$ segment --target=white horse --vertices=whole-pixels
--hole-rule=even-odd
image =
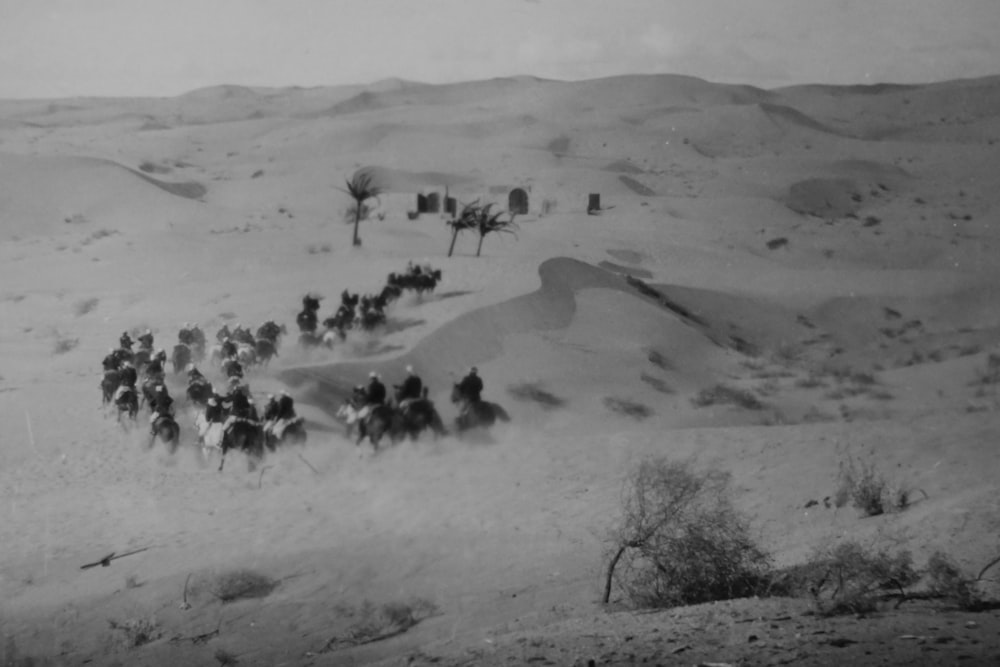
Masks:
[[[355,425],[359,422],[362,417],[362,409],[357,408],[352,402],[348,400],[341,405],[336,414],[336,418],[345,424],[346,434],[348,438],[352,437],[353,432]]]
[[[217,450],[221,452],[221,446],[224,430],[224,424],[216,422],[212,423],[207,420],[203,411],[198,413],[195,419],[195,424],[198,431],[199,439],[203,449],[203,453],[208,456],[212,450]]]

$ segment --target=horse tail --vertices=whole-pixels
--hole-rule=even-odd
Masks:
[[[501,406],[499,404],[493,403],[492,407],[497,418],[504,422],[510,422],[511,420],[509,413]]]

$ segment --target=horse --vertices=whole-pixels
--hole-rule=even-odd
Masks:
[[[248,457],[248,470],[252,472],[256,466],[256,462],[263,458],[263,443],[262,430],[259,422],[240,418],[230,418],[234,420],[224,428],[221,444],[222,456],[219,468],[220,473],[223,469],[226,453],[231,449],[236,449],[245,452]]]
[[[138,411],[138,399],[136,389],[133,387],[125,385],[120,385],[114,394],[114,403],[117,409],[117,421],[121,421],[122,413],[126,413],[130,419],[135,423]]]
[[[424,397],[410,402],[405,409],[400,409],[400,426],[404,434],[409,436],[411,440],[416,440],[424,430],[429,429],[434,433],[435,438],[446,435],[447,431],[432,401]]]
[[[157,379],[147,377],[141,384],[140,406],[144,405],[151,405],[155,396],[155,388],[157,385]]]
[[[285,325],[279,325],[273,321],[267,321],[257,329],[256,336],[257,339],[267,339],[277,348],[281,336],[287,334],[287,330]]]
[[[142,347],[133,354],[133,364],[137,372],[141,374],[146,366],[148,366],[151,360],[151,350]]]
[[[368,438],[377,453],[382,436],[388,435],[393,444],[398,441],[403,432],[402,414],[390,405],[381,404],[372,406],[366,417],[358,419],[359,435],[355,445],[360,445],[364,438]]]
[[[307,434],[304,424],[305,421],[303,417],[297,417],[285,426],[282,430],[280,435],[275,434],[272,430],[268,430],[265,434],[265,444],[269,450],[273,452],[278,445],[284,445],[288,444],[297,445],[304,445],[307,440]]]
[[[120,383],[120,378],[118,370],[106,370],[99,386],[102,392],[102,405],[106,405],[113,401],[114,394]]]
[[[255,345],[240,343],[237,352],[237,359],[243,367],[250,368],[258,363]]]
[[[171,415],[159,415],[153,425],[153,432],[149,441],[148,448],[152,448],[157,437],[167,445],[169,453],[173,454],[176,450],[179,443],[180,427]]]
[[[498,420],[509,423],[510,417],[506,410],[498,404],[482,400],[471,401],[464,397],[457,382],[452,389],[451,398],[452,402],[461,406],[459,415],[455,421],[456,431],[460,433],[474,428],[489,428]]]
[[[186,392],[188,400],[193,404],[199,406],[205,406],[207,402],[214,394],[214,389],[212,385],[207,381],[193,382],[189,383]]]
[[[191,347],[183,343],[179,343],[174,346],[172,353],[172,358],[173,370],[175,375],[180,374],[188,365],[191,361],[192,357]]]
[[[301,332],[314,332],[317,325],[318,317],[315,310],[304,310],[297,315],[296,322]]]
[[[265,337],[259,337],[255,342],[255,352],[257,363],[261,366],[266,368],[271,359],[278,356],[276,343],[272,339]]]

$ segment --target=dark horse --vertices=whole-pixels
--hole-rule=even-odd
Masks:
[[[442,420],[433,403],[427,396],[427,391],[425,387],[422,397],[412,401],[404,408],[398,408],[401,416],[400,425],[404,434],[408,436],[415,441],[424,430],[430,429],[436,437],[445,436],[447,432]],[[400,387],[396,386],[396,397],[397,405],[400,405],[399,396]]]
[[[510,417],[506,410],[498,404],[482,400],[470,401],[462,395],[457,383],[452,386],[451,401],[460,406],[460,413],[455,422],[456,430],[460,433],[471,429],[482,428],[489,428],[498,420],[509,423]]]
[[[305,429],[304,421],[304,417],[297,417],[283,429],[280,439],[272,432],[267,432],[265,438],[265,444],[269,450],[273,452],[278,445],[304,445],[307,440],[307,433]]]
[[[115,370],[107,370],[104,374],[100,386],[102,393],[102,405],[106,405],[113,401],[114,394],[120,383],[119,372]]]
[[[138,411],[138,400],[136,388],[129,386],[122,386],[120,390],[116,390],[114,400],[117,411],[117,418],[119,422],[123,413],[126,413],[133,422],[136,420]]]
[[[374,405],[366,417],[358,422],[359,432],[356,444],[360,445],[366,436],[372,444],[377,453],[382,436],[388,435],[393,444],[399,440],[403,432],[402,414],[390,405]]]
[[[157,419],[153,426],[153,434],[151,435],[148,447],[152,448],[157,437],[167,445],[168,450],[172,455],[176,450],[179,443],[180,427],[171,415],[161,415]]]
[[[222,456],[219,468],[220,473],[223,469],[226,454],[228,450],[235,449],[245,452],[248,457],[248,470],[252,472],[256,467],[256,463],[263,458],[263,438],[262,429],[259,422],[238,418],[224,431],[221,444]]]
[[[190,347],[183,343],[179,343],[173,347],[172,360],[174,374],[180,374],[188,365],[192,359],[192,353]]]
[[[278,356],[276,345],[274,341],[265,337],[258,337],[255,342],[255,352],[258,364],[265,368],[272,358]]]
[[[195,405],[203,407],[214,394],[213,386],[206,380],[201,382],[190,382],[187,388],[186,394],[190,402]]]

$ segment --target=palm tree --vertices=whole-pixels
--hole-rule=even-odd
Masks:
[[[346,190],[342,190],[348,193],[355,202],[354,217],[353,246],[361,245],[358,233],[359,229],[359,224],[363,215],[364,202],[371,198],[377,198],[382,192],[382,188],[373,184],[372,174],[366,171],[360,170],[346,181]]]
[[[456,243],[457,237],[460,232],[476,228],[475,216],[475,212],[478,208],[478,200],[469,204],[464,204],[461,213],[447,222],[452,229],[452,237],[447,256],[451,258]]]
[[[476,228],[480,238],[477,247],[476,257],[480,256],[482,245],[486,236],[491,233],[510,233],[516,237],[516,232],[517,226],[514,220],[515,214],[511,213],[509,219],[503,220],[500,218],[504,215],[503,211],[491,214],[490,210],[495,204],[490,203],[478,210],[475,218]]]

